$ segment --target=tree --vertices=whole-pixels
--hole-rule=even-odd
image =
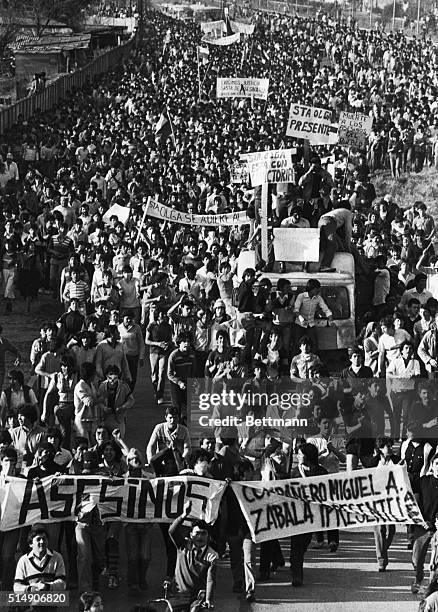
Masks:
[[[50,25],[51,21],[59,21],[66,24],[66,26],[70,27],[75,31],[79,29],[82,22],[83,10],[91,4],[90,0],[29,0],[28,5],[29,9],[35,21],[35,32],[37,36],[41,36]]]

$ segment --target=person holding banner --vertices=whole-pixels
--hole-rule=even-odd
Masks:
[[[328,474],[327,470],[319,464],[318,449],[315,445],[309,443],[305,443],[300,446],[297,454],[298,464],[291,472],[291,478],[306,478]],[[297,535],[291,537],[290,563],[292,576],[292,586],[299,587],[303,585],[303,574],[304,556],[312,539],[312,533],[305,533]]]

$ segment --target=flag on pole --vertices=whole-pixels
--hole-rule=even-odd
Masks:
[[[205,64],[208,63],[209,59],[210,52],[208,48],[209,47],[206,47],[198,46],[198,56],[200,61]]]
[[[253,56],[261,61],[262,64],[267,64],[269,61],[269,54],[259,46],[254,46],[253,51]]]
[[[167,111],[166,112],[162,112],[160,117],[158,121],[155,126],[155,137],[161,139],[167,139],[173,132],[173,127],[170,118]]]

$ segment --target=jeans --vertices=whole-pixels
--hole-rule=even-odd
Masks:
[[[169,535],[169,524],[159,523],[159,527],[161,531],[164,541],[166,550],[167,560],[166,573],[166,577],[170,578],[174,578],[177,557],[176,550],[174,544]]]
[[[151,532],[152,524],[148,523],[130,523],[125,525],[125,537],[127,560],[127,582],[129,587],[136,586],[145,586],[146,582],[146,574],[151,558]]]
[[[131,376],[131,380],[129,384],[132,393],[132,390],[133,392],[136,384],[138,369],[139,360],[139,356],[137,355],[131,356],[127,355],[126,357],[129,369]]]
[[[7,268],[3,270],[4,293],[4,297],[10,299],[15,299],[14,285],[15,279],[15,268]]]
[[[426,530],[420,525],[414,525],[414,542],[412,554],[412,563],[414,568],[416,581],[421,582],[424,577],[424,565],[430,541],[432,537],[432,532]]]
[[[172,406],[179,411],[180,417],[186,417],[187,409],[187,388],[182,389],[176,384],[169,380],[170,385],[170,389]]]
[[[163,399],[166,377],[168,355],[151,352],[149,356],[150,361],[151,373],[151,379],[155,392],[157,399]]]
[[[255,547],[252,541],[249,533],[244,533],[240,530],[237,535],[228,535],[227,538],[229,544],[230,554],[230,563],[233,580],[234,585],[241,585],[245,580],[245,591],[248,593],[254,591],[255,583],[253,568],[255,561]]]
[[[393,408],[393,430],[391,433],[392,437],[396,438],[405,437],[409,407],[413,402],[413,394],[409,391],[396,392],[398,393],[391,392],[391,397]]]
[[[74,412],[74,404],[61,404],[54,407],[54,414],[59,424],[60,429],[63,436],[64,447],[69,450],[71,447],[71,441],[72,423]]]
[[[79,592],[96,590],[99,578],[104,566],[105,556],[105,527],[102,525],[92,526],[78,522],[75,531],[77,546],[77,557],[78,579]]]
[[[373,528],[374,534],[376,554],[377,559],[379,566],[383,566],[384,564],[388,562],[388,551],[392,543],[396,530],[394,525],[382,525]]]
[[[61,274],[62,270],[66,267],[67,263],[67,259],[56,259],[52,258],[50,261],[50,284],[51,288],[58,299],[59,291]]]
[[[303,571],[304,557],[312,538],[312,533],[308,533],[304,534],[301,534],[291,537],[290,566],[291,565],[292,580],[302,584],[303,580]]]
[[[108,575],[114,576],[118,576],[119,548],[119,544],[120,532],[122,527],[122,523],[117,521],[106,523],[106,531],[105,554],[106,564]]]

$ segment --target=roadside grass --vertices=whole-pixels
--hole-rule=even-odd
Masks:
[[[427,205],[428,211],[438,223],[438,170],[431,168],[427,168],[418,174],[415,173],[403,175],[397,180],[392,179],[388,171],[385,171],[377,174],[371,179],[376,189],[378,196],[382,197],[387,194],[391,194],[398,205],[404,208],[408,208],[416,201],[422,201]]]

